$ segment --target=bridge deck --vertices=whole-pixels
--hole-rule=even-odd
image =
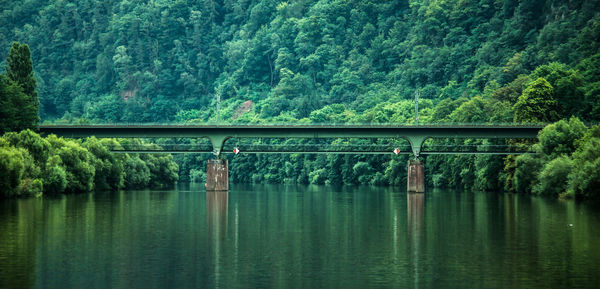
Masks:
[[[195,138],[206,137],[210,139],[215,154],[220,154],[225,141],[230,138],[404,138],[410,142],[414,156],[418,156],[425,139],[430,138],[535,138],[543,126],[522,125],[41,125],[40,132],[46,134],[55,134],[59,136],[76,138],[92,136],[101,137],[132,138]]]
[[[240,126],[226,125],[142,125],[135,126],[127,125],[118,126],[112,125],[41,125],[40,132],[48,134],[55,134],[68,137],[85,137],[89,136],[106,137],[207,137],[215,135],[226,135],[230,137],[295,137],[318,138],[357,137],[398,137],[415,136],[465,138],[477,137],[482,138],[531,138],[537,136],[537,132],[543,128],[542,126],[519,126],[469,125],[462,125],[458,126],[444,125],[397,126],[389,125],[289,125],[285,126],[251,125]]]

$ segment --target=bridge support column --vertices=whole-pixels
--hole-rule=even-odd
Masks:
[[[407,173],[407,191],[410,193],[425,193],[425,183],[424,164],[418,159],[413,160],[409,160],[408,164]]]
[[[208,159],[206,177],[206,182],[205,186],[207,191],[228,191],[228,160],[220,159],[213,159],[209,160]]]

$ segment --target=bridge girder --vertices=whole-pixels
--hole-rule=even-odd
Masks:
[[[79,138],[93,136],[101,138],[107,137],[114,138],[209,138],[213,147],[213,155],[220,157],[225,141],[230,138],[404,138],[410,143],[412,152],[415,158],[421,154],[421,149],[425,140],[429,138],[504,138],[508,139],[527,138],[535,138],[543,126],[508,126],[486,125],[417,125],[409,126],[387,125],[288,125],[284,126],[264,125],[125,125],[43,125],[39,127],[41,133],[73,138]]]

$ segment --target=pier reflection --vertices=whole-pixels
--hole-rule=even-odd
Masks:
[[[412,287],[417,288],[422,287],[421,282],[422,277],[421,272],[422,261],[423,257],[421,253],[421,244],[424,239],[424,215],[425,193],[408,193],[407,195],[407,230],[409,237],[409,250],[412,251],[411,257],[413,266],[413,274],[412,278],[413,282]]]
[[[228,191],[206,191],[206,207],[208,227],[211,236],[221,239],[224,238],[227,230],[228,212]]]
[[[209,246],[212,253],[212,264],[214,279],[214,288],[222,287],[225,281],[223,272],[227,265],[225,264],[226,246],[226,240],[228,220],[228,191],[206,191],[206,198],[207,223],[208,230]]]
[[[422,233],[423,222],[424,216],[424,212],[425,194],[421,193],[407,193],[407,218],[408,232],[412,235],[418,235]]]

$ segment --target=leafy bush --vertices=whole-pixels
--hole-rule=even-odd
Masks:
[[[62,193],[66,190],[67,182],[66,171],[62,164],[62,161],[58,155],[53,155],[55,156],[50,157],[47,162],[43,180],[44,186],[44,192],[48,194],[57,194]]]
[[[127,158],[124,164],[125,173],[125,177],[124,181],[126,188],[134,188],[139,189],[148,186],[151,177],[149,169],[145,162],[141,160],[138,156],[132,156]]]
[[[545,164],[538,176],[536,185],[534,186],[532,191],[537,194],[546,195],[557,196],[567,190],[568,176],[573,166],[573,162],[568,156],[561,156]]]
[[[433,186],[437,188],[443,188],[447,186],[447,183],[443,175],[444,174],[434,174],[432,177],[433,182]]]
[[[552,159],[553,159],[561,155],[570,155],[575,151],[576,145],[576,141],[583,137],[587,129],[584,123],[577,118],[573,117],[568,120],[561,120],[552,124],[547,125],[544,129],[539,132],[538,137],[542,153]]]
[[[50,135],[47,139],[52,146],[52,149],[55,154],[59,156],[63,163],[66,173],[67,184],[65,190],[66,193],[76,193],[91,192],[94,188],[95,168],[93,164],[96,160],[95,156],[77,142]]]
[[[0,184],[2,197],[9,197],[18,195],[17,189],[20,183],[25,170],[24,164],[23,151],[12,147],[0,147]]]
[[[537,178],[538,174],[542,167],[543,163],[541,159],[537,156],[534,156],[527,154],[520,156],[516,158],[516,168],[513,181],[515,190],[518,193],[530,193],[532,189],[537,183]]]
[[[42,180],[38,179],[24,178],[26,179],[22,179],[19,185],[18,190],[18,194],[21,196],[41,196],[43,192],[43,184]]]
[[[569,191],[578,197],[593,198],[600,198],[600,138],[592,137],[587,140],[573,155],[573,167],[568,177],[569,181]]]

